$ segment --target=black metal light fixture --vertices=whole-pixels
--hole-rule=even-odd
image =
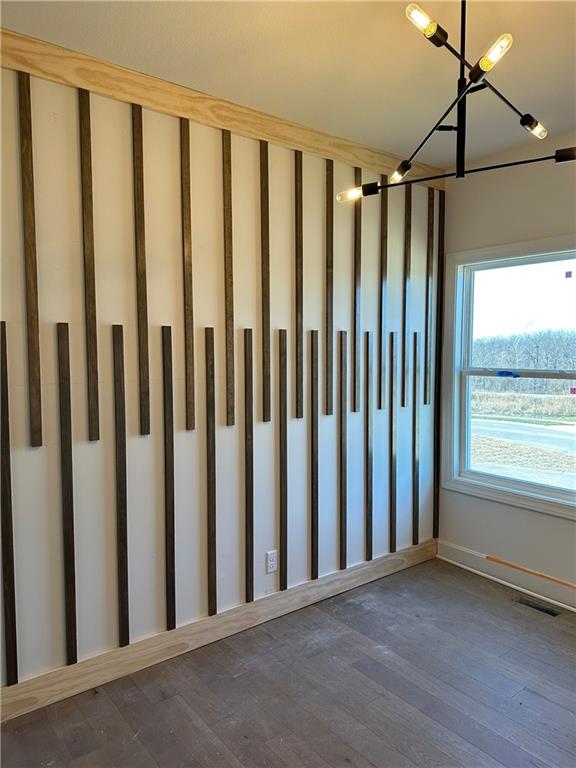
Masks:
[[[552,160],[558,163],[576,160],[576,147],[559,149],[553,154],[537,158],[474,168],[465,168],[466,128],[466,97],[482,90],[489,89],[520,118],[520,125],[538,139],[545,139],[548,131],[532,114],[522,112],[494,86],[485,78],[512,46],[513,40],[511,33],[503,33],[472,66],[466,58],[466,0],[461,0],[460,51],[456,50],[448,41],[448,32],[416,3],[410,3],[406,9],[406,16],[434,46],[447,49],[460,62],[456,97],[409,157],[402,162],[390,176],[388,184],[368,183],[337,194],[337,202],[346,202],[377,194],[385,188],[449,178],[461,178],[469,174]],[[411,169],[414,159],[436,131],[454,131],[456,135],[456,170],[453,172],[403,181]],[[457,107],[457,122],[455,126],[442,124],[446,117]]]

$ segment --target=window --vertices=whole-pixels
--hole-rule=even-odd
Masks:
[[[449,400],[452,412],[449,423],[452,435],[448,448],[448,487],[544,511],[575,517],[576,485],[576,252],[564,252],[541,255],[474,260],[452,264],[454,319],[452,361],[453,379]]]

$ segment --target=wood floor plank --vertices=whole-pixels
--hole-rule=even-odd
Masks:
[[[42,446],[42,414],[39,324],[38,289],[34,179],[30,74],[18,71],[18,95],[22,214],[24,257],[24,271],[26,302],[27,354],[28,374],[28,409],[30,446],[35,447]]]
[[[2,551],[3,607],[4,631],[4,651],[6,678],[6,685],[12,685],[18,682],[18,663],[15,584],[13,519],[12,500],[11,453],[10,435],[8,359],[6,329],[6,322],[1,320],[0,327],[0,444],[1,466],[1,517]]]

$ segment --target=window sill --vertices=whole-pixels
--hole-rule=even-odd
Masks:
[[[540,494],[532,493],[523,488],[512,488],[498,484],[498,478],[488,478],[478,473],[478,478],[465,476],[445,478],[442,484],[443,489],[474,496],[507,505],[518,507],[543,514],[570,520],[576,522],[576,503],[566,502]]]

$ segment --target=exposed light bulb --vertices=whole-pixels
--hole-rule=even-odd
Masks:
[[[336,195],[336,201],[340,203],[343,202],[348,202],[357,200],[363,197],[363,192],[361,186],[344,191],[340,192]]]
[[[403,161],[398,167],[392,174],[389,179],[389,184],[395,184],[399,182],[408,174],[411,169],[411,163],[408,161]]]
[[[421,7],[414,3],[410,3],[406,8],[406,17],[428,38],[432,37],[436,31],[438,26],[431,18]]]
[[[547,137],[548,132],[546,128],[530,114],[526,113],[528,114],[523,115],[520,121],[521,125],[528,131],[533,135],[539,139],[543,139]]]
[[[495,65],[505,54],[510,48],[513,42],[512,34],[506,33],[499,37],[493,45],[489,49],[485,55],[480,58],[479,65],[484,72],[489,72]]]

